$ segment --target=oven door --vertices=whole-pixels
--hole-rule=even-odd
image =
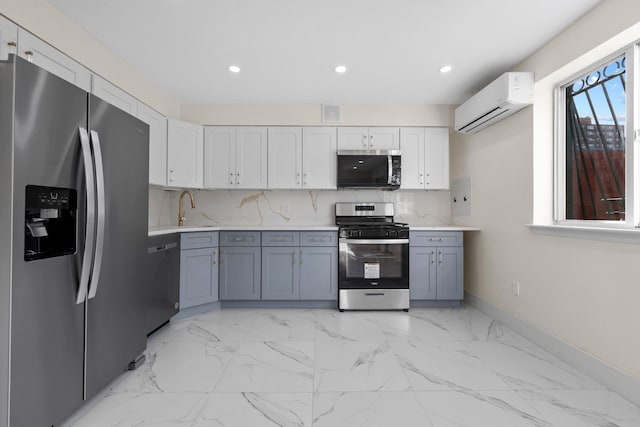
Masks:
[[[409,289],[409,283],[409,239],[358,239],[340,238],[339,243],[339,280],[338,285],[339,289],[373,289],[377,288],[392,289]]]

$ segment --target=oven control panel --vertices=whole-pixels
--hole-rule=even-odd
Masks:
[[[356,238],[379,239],[397,238],[404,239],[409,239],[409,228],[397,227],[393,229],[370,227],[367,228],[341,228],[339,234],[341,238]]]

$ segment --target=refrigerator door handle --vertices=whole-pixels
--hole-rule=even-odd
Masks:
[[[86,218],[85,241],[80,281],[78,289],[76,303],[80,304],[84,302],[87,296],[93,258],[95,231],[95,218],[96,214],[95,203],[95,179],[93,162],[89,137],[87,129],[80,127],[79,131],[81,147],[84,165],[84,170],[86,185],[86,201],[87,207]]]
[[[102,261],[105,232],[106,211],[105,206],[106,202],[105,191],[104,171],[99,136],[95,130],[90,130],[90,138],[94,159],[96,178],[97,220],[96,242],[95,247],[93,268],[92,270],[88,298],[91,299],[95,297],[97,292]]]

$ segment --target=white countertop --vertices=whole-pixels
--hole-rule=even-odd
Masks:
[[[190,232],[215,231],[280,231],[284,230],[297,231],[337,231],[338,227],[334,225],[319,226],[315,225],[229,225],[223,226],[184,226],[180,227],[176,226],[172,226],[152,227],[149,231],[149,236],[177,233]]]
[[[227,225],[223,226],[168,226],[154,227],[150,229],[148,235],[152,236],[176,233],[191,232],[214,231],[279,231],[283,230],[300,231],[337,231],[338,227],[334,225],[326,225],[322,226],[314,225]],[[479,227],[457,226],[414,226],[410,225],[410,231],[480,231]]]

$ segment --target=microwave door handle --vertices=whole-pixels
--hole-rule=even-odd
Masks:
[[[86,213],[85,236],[84,249],[80,281],[78,289],[76,303],[80,304],[86,300],[90,276],[92,266],[95,234],[95,219],[96,214],[95,203],[95,180],[94,169],[89,137],[86,129],[80,127],[79,131],[82,155],[83,157],[86,192],[86,202],[87,208]]]
[[[95,161],[96,177],[97,211],[97,221],[96,244],[94,264],[92,272],[88,297],[90,299],[95,297],[99,283],[99,279],[102,261],[105,232],[106,212],[105,205],[106,201],[105,192],[105,186],[103,162],[99,137],[98,133],[92,130],[90,133],[90,139],[93,151]]]
[[[392,156],[390,155],[387,156],[388,164],[388,179],[387,184],[390,185],[392,184],[393,166]]]

